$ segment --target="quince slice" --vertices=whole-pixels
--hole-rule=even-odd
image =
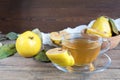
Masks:
[[[91,28],[87,29],[86,29],[85,33],[90,34],[91,34],[102,37],[107,38],[109,37],[109,34],[104,33],[106,32],[101,32]]]
[[[50,34],[50,38],[54,44],[60,45],[61,44],[62,36],[57,32],[51,32]]]
[[[51,32],[50,34],[50,38],[54,44],[59,45],[61,45],[61,43],[63,36],[68,34],[66,31],[62,30],[63,31],[55,32]]]
[[[54,48],[49,50],[46,52],[46,54],[48,57],[52,62],[61,66],[67,67],[68,66],[73,66],[74,64],[74,59],[70,53],[68,52],[69,51],[61,48]]]

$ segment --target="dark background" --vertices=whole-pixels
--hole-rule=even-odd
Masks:
[[[0,31],[4,32],[2,33],[7,33],[12,31],[20,33],[27,30],[31,30],[35,28],[39,28],[42,32],[46,32],[57,31],[61,30],[67,27],[75,27],[82,24],[87,24],[92,20],[102,15],[108,16],[115,19],[120,17],[120,0],[0,0]]]

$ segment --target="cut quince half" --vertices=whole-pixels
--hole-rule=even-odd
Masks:
[[[98,33],[102,33],[103,34],[99,34],[103,37],[106,37],[107,38],[112,36],[112,33],[110,25],[107,17],[103,16],[100,16],[100,18],[99,16],[93,24],[91,28],[97,31],[97,35]],[[92,32],[94,32],[93,30]]]
[[[57,32],[51,32],[50,34],[50,38],[54,44],[60,45],[61,44],[62,36]]]
[[[62,66],[66,67],[69,66],[73,66],[74,64],[74,59],[70,53],[68,52],[69,51],[61,48],[54,48],[49,50],[46,52],[46,54],[51,61],[56,64]]]
[[[63,29],[62,31],[56,32],[51,32],[50,34],[50,38],[54,44],[59,45],[61,45],[61,43],[63,35],[69,34],[65,31]]]
[[[85,33],[90,34],[91,34],[102,37],[107,38],[111,37],[109,36],[110,35],[105,33],[107,32],[101,32],[91,28],[89,28],[85,30]]]

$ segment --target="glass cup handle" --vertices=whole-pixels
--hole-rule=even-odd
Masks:
[[[101,47],[100,55],[104,53],[110,49],[110,41],[107,39],[103,39],[103,41]]]

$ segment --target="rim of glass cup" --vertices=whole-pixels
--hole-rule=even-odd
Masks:
[[[77,33],[67,33],[69,34],[64,34],[62,37],[62,42],[64,40],[68,40],[76,38],[85,39],[89,39],[91,41],[99,41],[101,44],[103,40],[103,38],[93,34],[89,34]],[[70,38],[71,37],[73,38]],[[93,38],[95,39],[92,39]]]

